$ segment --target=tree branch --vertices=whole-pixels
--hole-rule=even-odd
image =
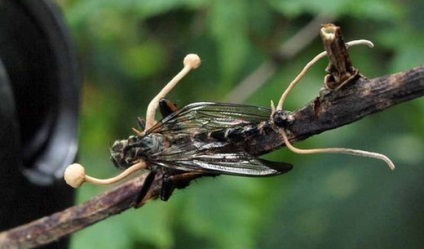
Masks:
[[[114,189],[98,196],[80,205],[72,207],[62,211],[4,232],[0,233],[0,248],[32,248],[40,246],[59,239],[72,233],[106,218],[119,213],[131,207],[134,199],[143,184],[146,174],[144,174],[126,182]],[[152,188],[152,194],[155,188]]]
[[[290,128],[292,141],[302,140],[319,133],[354,122],[366,116],[383,110],[400,103],[420,97],[424,95],[424,65],[408,71],[381,77],[369,80],[361,77],[335,91],[322,90],[319,96],[304,107],[293,113],[295,118]],[[0,248],[31,248],[46,244],[84,228],[108,217],[122,212],[134,206],[134,200],[142,186],[146,175],[144,174],[124,183],[116,188],[92,199],[83,204],[69,208],[65,210],[10,230],[0,233]],[[159,194],[162,182],[161,175],[158,173],[142,205],[149,200],[155,199]]]
[[[291,140],[296,141],[305,139],[313,135],[351,123],[371,114],[378,112],[400,103],[420,97],[424,95],[424,66],[420,66],[411,70],[395,74],[380,77],[373,79],[368,79],[361,77],[355,81],[350,83],[335,91],[327,90],[321,90],[320,95],[308,104],[294,113],[294,120],[290,128],[292,133]]]

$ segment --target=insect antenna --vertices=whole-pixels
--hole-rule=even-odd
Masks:
[[[137,122],[136,120],[138,127],[142,130],[146,129],[145,128],[145,123],[144,119],[140,118],[142,117],[137,117]]]
[[[138,128],[140,129],[139,131],[138,129],[137,129],[133,127],[132,129],[136,135],[141,136],[143,135],[143,132],[141,131],[140,130],[144,130],[143,131],[145,130],[145,123],[144,119],[140,118],[142,117],[137,117],[137,120],[136,120]]]
[[[301,149],[294,146],[289,141],[285,130],[281,128],[281,132],[286,146],[293,152],[299,154],[307,154],[330,153],[335,153],[348,154],[357,156],[368,157],[377,159],[382,160],[387,164],[390,169],[394,170],[395,166],[393,162],[386,156],[382,154],[378,153],[352,149],[348,148],[328,148],[306,149]],[[287,97],[294,87],[312,66],[314,64],[321,59],[328,55],[326,51],[325,51],[319,54],[310,61],[295,78],[289,85],[282,95],[276,107],[273,106],[275,105],[271,102],[272,113],[271,117],[273,117],[273,114],[278,111],[283,111],[283,105]],[[346,43],[347,48],[357,45],[366,45],[369,47],[373,47],[373,42],[366,40],[357,40]]]

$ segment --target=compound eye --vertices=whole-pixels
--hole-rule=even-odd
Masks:
[[[125,160],[124,161],[125,155],[125,151],[127,147],[128,142],[125,140],[118,140],[114,142],[110,150],[111,155],[111,159],[115,166],[115,167],[120,168],[126,168],[127,166]]]
[[[128,144],[132,144],[138,142],[138,138],[137,137],[132,135],[132,137],[131,135],[128,139]]]
[[[120,141],[118,140],[114,142],[111,148],[111,151],[116,152],[122,151],[124,147],[124,144]]]

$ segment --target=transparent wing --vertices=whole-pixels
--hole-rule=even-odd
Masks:
[[[262,121],[266,121],[270,118],[271,112],[269,108],[247,105],[222,103],[206,102],[198,102],[186,106],[174,112],[159,122],[148,131],[149,133],[154,132],[166,133],[169,132],[192,132],[194,128],[198,132],[210,131],[219,129],[223,129],[249,123],[252,124],[256,124]]]
[[[211,173],[228,174],[250,176],[264,176],[281,174],[290,170],[292,166],[286,163],[272,162],[257,158],[244,151],[243,149],[235,145],[225,141],[197,140],[193,140],[191,135],[241,126],[248,124],[258,124],[269,119],[271,114],[271,109],[248,105],[207,102],[200,102],[188,105],[174,112],[159,122],[148,131],[150,133],[159,133],[168,136],[172,138],[178,135],[189,140],[184,142],[178,143],[173,142],[172,145],[163,150],[157,154],[149,156],[149,162],[164,167],[186,171],[197,171],[201,170]]]
[[[151,162],[160,166],[187,171],[196,171],[203,170],[206,172],[224,174],[250,176],[268,176],[282,174],[287,172],[292,169],[292,165],[284,162],[273,162],[257,158],[236,147],[230,148],[226,147],[217,148],[201,151],[191,151],[181,152],[177,154],[165,154],[157,155],[157,158],[153,159]]]

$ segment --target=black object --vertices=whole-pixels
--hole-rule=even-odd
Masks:
[[[0,195],[2,199],[0,207],[0,230],[6,230],[68,207],[73,204],[73,191],[62,181],[64,168],[75,160],[77,149],[77,124],[79,97],[80,77],[73,48],[69,38],[67,29],[57,8],[49,0],[2,0],[0,4],[0,142]],[[65,243],[57,242],[52,248],[64,248]]]

